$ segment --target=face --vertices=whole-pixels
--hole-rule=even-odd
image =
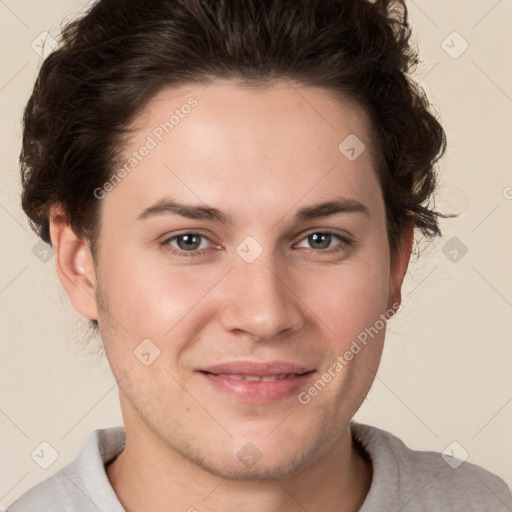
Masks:
[[[106,185],[101,201],[101,230],[95,271],[99,326],[111,368],[118,382],[126,427],[162,450],[184,458],[216,474],[242,479],[275,478],[289,475],[328,456],[370,389],[381,355],[385,330],[383,318],[392,306],[405,269],[394,268],[389,255],[384,202],[374,167],[369,122],[365,112],[354,104],[339,102],[319,87],[293,88],[284,82],[257,91],[219,80],[210,85],[167,90],[157,94],[134,124],[135,130],[124,154],[127,165],[121,179]],[[366,148],[355,160],[363,142]]]

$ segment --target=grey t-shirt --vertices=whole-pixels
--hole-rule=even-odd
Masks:
[[[434,511],[453,512],[512,512],[512,495],[504,480],[477,465],[464,461],[457,469],[453,459],[449,459],[450,465],[442,458],[440,453],[431,451],[416,451],[409,448],[398,438],[390,433],[378,428],[352,421],[350,425],[353,438],[360,443],[371,459],[373,467],[373,476],[370,489],[360,512],[430,512]],[[125,443],[125,434],[123,426],[97,430],[91,433],[79,454],[73,461],[52,476],[31,488],[8,508],[6,512],[125,512],[108,479],[104,466],[122,451]]]

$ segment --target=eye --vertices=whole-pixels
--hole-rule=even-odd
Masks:
[[[160,243],[161,246],[172,254],[178,257],[191,257],[203,255],[212,243],[210,239],[204,234],[196,232],[184,232],[167,238]],[[297,244],[296,247],[302,247],[305,241],[310,244],[310,248],[316,252],[327,254],[339,251],[346,250],[351,244],[350,240],[337,233],[330,231],[321,231],[317,230],[310,233]],[[339,243],[335,243],[337,239]]]
[[[310,244],[311,248],[326,253],[334,252],[346,249],[350,245],[350,241],[345,237],[331,231],[315,231],[307,235],[299,244],[299,247],[305,240]],[[331,243],[337,239],[341,242],[332,246]]]
[[[192,232],[187,232],[171,236],[160,243],[163,246],[174,255],[186,257],[198,256],[202,254],[202,250],[208,247],[208,243],[205,245],[201,243],[205,241],[211,242],[204,234]]]

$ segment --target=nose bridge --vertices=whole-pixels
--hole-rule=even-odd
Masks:
[[[263,252],[255,261],[249,262],[242,257],[235,256],[233,268],[225,285],[225,305],[222,312],[222,320],[224,327],[228,330],[240,330],[262,339],[269,339],[286,330],[291,332],[299,329],[304,322],[304,318],[300,306],[300,302],[293,292],[293,285],[290,272],[283,272],[282,267],[275,260],[274,256],[269,252]]]

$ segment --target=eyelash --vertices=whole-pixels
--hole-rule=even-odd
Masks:
[[[161,246],[170,253],[178,257],[194,257],[203,255],[204,250],[185,251],[174,248],[168,244],[172,241],[186,235],[193,235],[201,237],[211,242],[211,240],[204,234],[197,232],[189,231],[191,232],[184,232],[167,238],[161,242]],[[300,242],[315,234],[332,235],[340,239],[340,243],[336,246],[326,249],[310,249],[316,252],[320,252],[326,254],[332,254],[347,249],[352,243],[349,239],[333,231],[327,230],[316,230],[308,233],[300,240]]]

